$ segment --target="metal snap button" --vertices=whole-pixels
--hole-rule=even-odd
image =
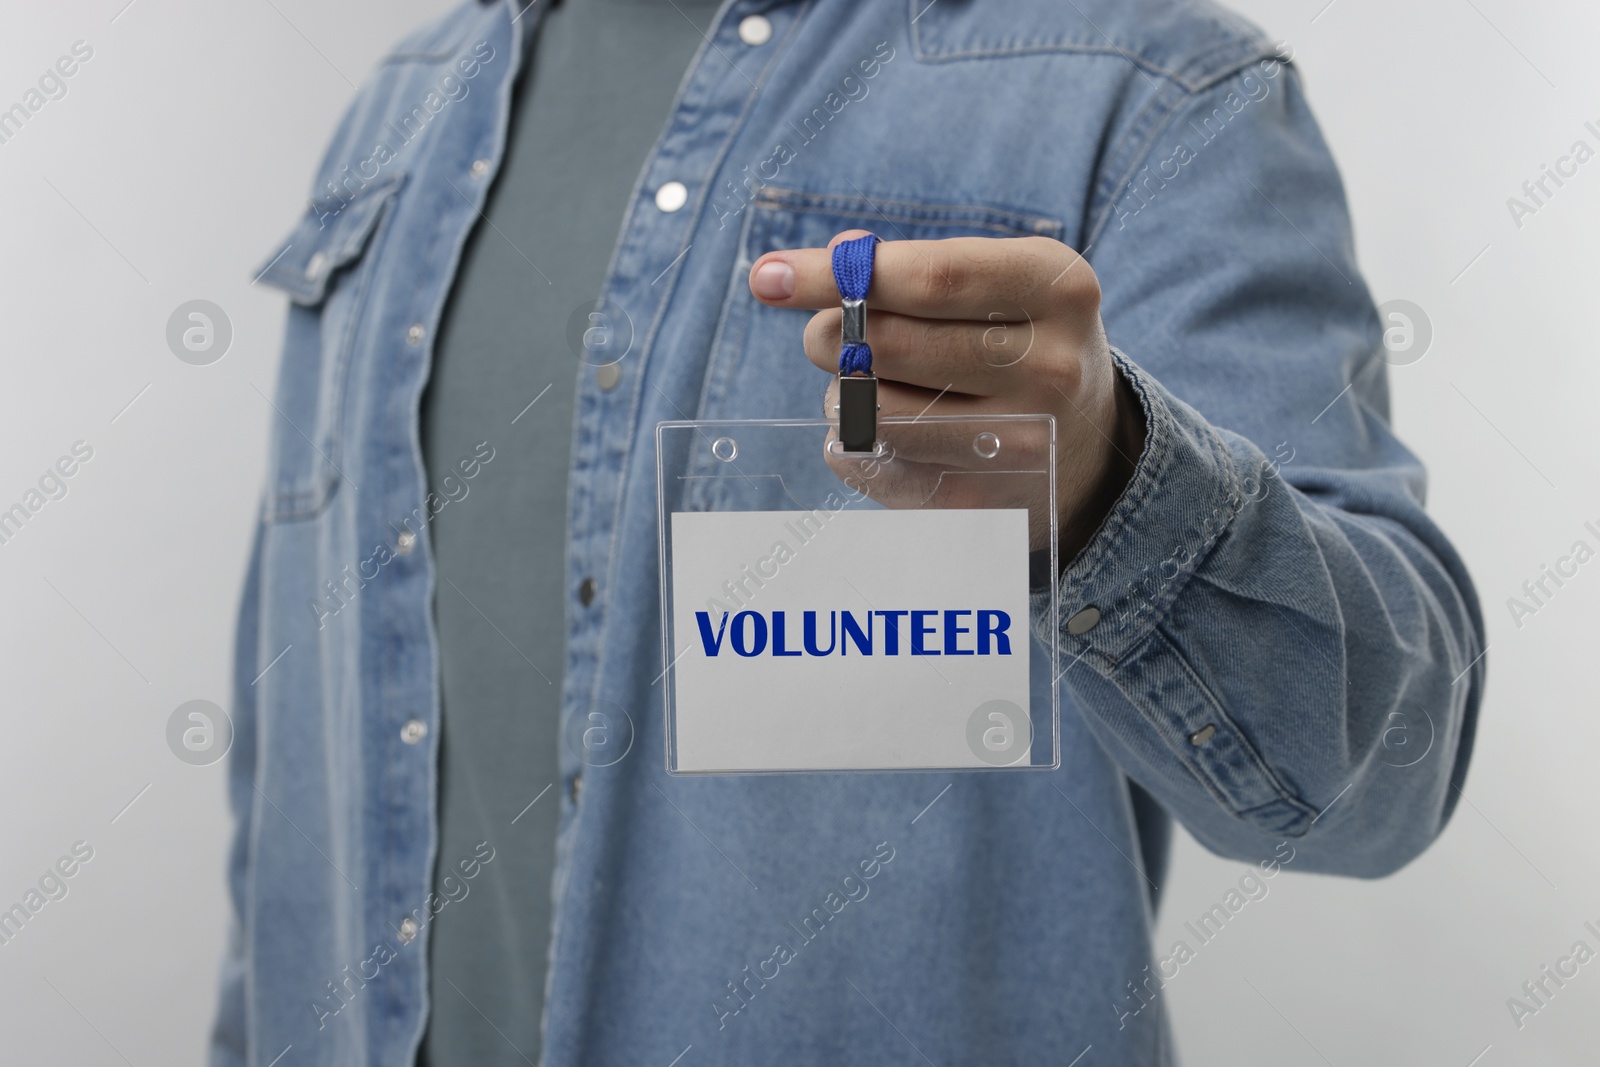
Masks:
[[[1095,627],[1101,619],[1101,613],[1098,607],[1091,605],[1074,614],[1067,622],[1066,627],[1069,634],[1073,636],[1081,636]]]

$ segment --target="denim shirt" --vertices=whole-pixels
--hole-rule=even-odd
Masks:
[[[1378,878],[1401,867],[1438,836],[1460,794],[1484,675],[1482,625],[1465,567],[1423,510],[1423,469],[1390,431],[1381,328],[1356,266],[1342,188],[1292,67],[1257,30],[1207,3],[1170,0],[728,0],[689,70],[625,215],[601,301],[632,333],[619,379],[579,376],[570,476],[564,718],[608,708],[633,730],[627,757],[587,766],[565,745],[560,782],[527,782],[528,801],[561,805],[543,1061],[548,1064],[1053,1063],[1170,1063],[1163,990],[1246,900],[1235,891],[1179,945],[1151,943],[1171,816],[1210,849],[1249,865],[1240,886],[1302,870]],[[751,261],[767,249],[815,246],[854,226],[894,239],[1046,235],[1085,251],[1102,281],[1105,326],[1148,424],[1133,480],[1087,547],[1058,577],[1062,640],[1061,768],[1050,772],[674,778],[664,772],[653,427],[670,418],[815,417],[824,380],[800,351],[805,313],[758,306],[745,284]],[[361,89],[315,177],[309,209],[259,275],[290,298],[268,480],[238,627],[230,799],[240,822],[229,865],[235,922],[212,1049],[213,1064],[409,1064],[427,1022],[429,920],[445,908],[473,908],[473,879],[517,838],[514,823],[467,856],[434,856],[438,683],[428,519],[444,507],[471,507],[469,474],[426,485],[418,434],[419,401],[456,264],[505,149],[509,90],[536,7],[470,2],[398,44]],[[671,181],[688,187],[681,210],[658,208],[654,191]],[[560,248],[523,248],[542,271],[559,270]],[[506,424],[534,397],[506,396]],[[434,862],[457,877],[434,893]],[[771,36],[739,30],[759,13]]]

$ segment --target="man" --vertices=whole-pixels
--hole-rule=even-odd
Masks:
[[[1062,1063],[1170,1063],[1161,986],[1191,949],[1150,943],[1173,817],[1217,853],[1279,870],[1383,876],[1415,857],[1445,826],[1465,774],[1483,678],[1481,623],[1466,569],[1422,510],[1422,469],[1390,432],[1379,325],[1354,261],[1342,189],[1285,53],[1218,8],[1163,0],[867,2],[577,0],[533,5],[469,2],[400,44],[368,81],[317,172],[310,209],[261,274],[291,297],[267,492],[240,617],[231,798],[241,821],[229,878],[238,915],[212,1054],[215,1064]],[[1038,773],[670,778],[663,767],[654,426],[669,419],[816,417],[838,351],[839,311],[826,248],[867,231],[880,234],[869,330],[885,413],[1033,412],[1055,415],[1061,447],[1060,618],[1035,620],[1062,635],[1061,769]],[[1022,360],[993,359],[995,328],[1030,344]]]

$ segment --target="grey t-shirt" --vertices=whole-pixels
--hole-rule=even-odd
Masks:
[[[564,561],[568,468],[577,375],[594,372],[569,342],[569,323],[596,300],[635,180],[669,113],[675,90],[717,8],[716,0],[564,0],[543,15],[515,91],[506,157],[479,223],[465,250],[441,330],[423,413],[423,443],[429,489],[450,500],[433,521],[443,709],[440,766],[440,836],[435,879],[443,905],[429,931],[432,1008],[420,1062],[435,1067],[519,1065],[538,1061],[551,920],[565,611],[580,591],[567,588]],[[495,852],[469,882],[459,870],[486,840]]]

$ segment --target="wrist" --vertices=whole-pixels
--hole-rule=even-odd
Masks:
[[[1132,387],[1120,370],[1113,369],[1114,380],[1111,427],[1106,432],[1107,446],[1100,472],[1062,518],[1059,539],[1060,567],[1065,570],[1089,542],[1119,500],[1131,479],[1144,448],[1146,429],[1142,406]]]

